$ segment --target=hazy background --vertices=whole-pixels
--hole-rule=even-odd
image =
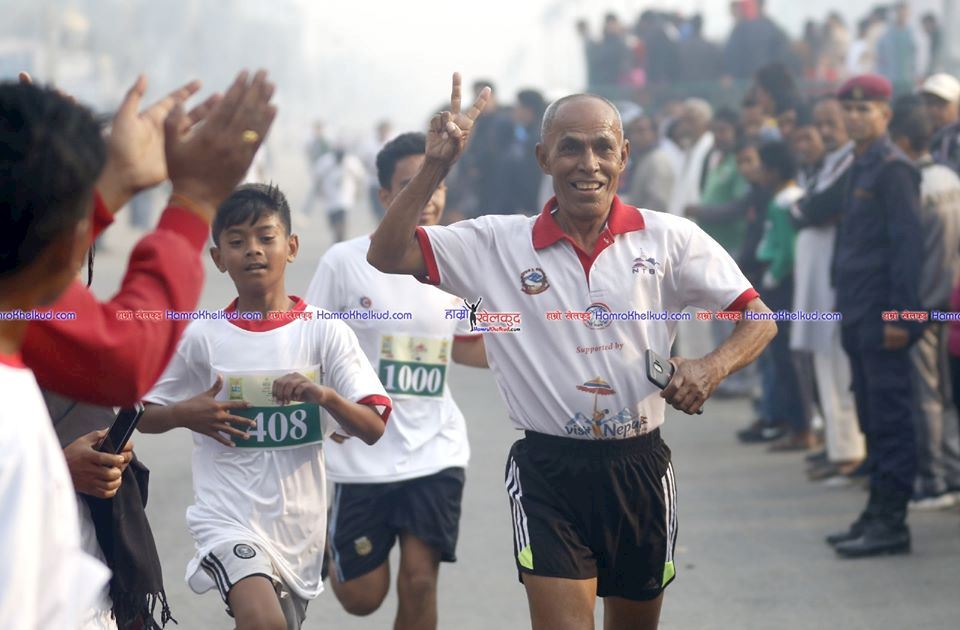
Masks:
[[[659,8],[704,15],[706,37],[722,42],[732,26],[728,0],[486,0],[477,2],[357,0],[0,0],[0,77],[9,79],[25,68],[41,81],[52,81],[100,111],[111,111],[139,72],[147,74],[151,99],[194,77],[204,81],[203,93],[223,89],[240,68],[266,67],[276,82],[280,114],[266,145],[269,177],[282,186],[296,206],[306,195],[306,166],[303,152],[313,120],[324,120],[328,137],[351,145],[368,142],[375,122],[388,118],[396,131],[424,128],[429,114],[448,100],[451,72],[461,71],[466,85],[479,77],[493,80],[502,101],[512,101],[518,89],[531,86],[551,97],[585,89],[584,48],[573,27],[577,19],[586,18],[597,35],[605,12],[616,12],[630,26],[642,10]],[[768,13],[795,38],[808,18],[820,20],[831,10],[841,11],[850,29],[876,0],[768,0]],[[911,0],[912,23],[924,10],[940,11],[950,0]],[[925,47],[920,45],[919,67],[923,67]]]

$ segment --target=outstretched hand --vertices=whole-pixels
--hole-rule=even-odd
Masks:
[[[210,100],[188,114],[180,103],[173,108],[166,122],[166,160],[174,192],[194,202],[191,209],[199,213],[207,222],[212,221],[216,208],[240,183],[271,126],[278,110],[270,102],[276,87],[267,80],[267,73],[261,69],[251,80],[247,71],[241,72],[222,98]]]
[[[165,153],[164,121],[172,110],[183,103],[199,90],[201,85],[199,81],[192,81],[175,90],[144,110],[140,112],[141,101],[147,87],[147,80],[141,75],[127,93],[112,121],[111,131],[107,141],[108,154],[106,165],[96,186],[109,210],[116,212],[136,193],[153,187],[167,180],[167,167]]]
[[[441,112],[432,118],[428,131],[426,145],[426,159],[437,161],[448,167],[453,165],[463,153],[475,123],[490,99],[491,91],[489,87],[483,88],[472,106],[465,112],[461,112],[461,78],[459,73],[453,73],[450,110]]]

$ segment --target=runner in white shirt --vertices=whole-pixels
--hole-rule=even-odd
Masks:
[[[0,327],[0,503],[0,548],[5,556],[0,564],[0,629],[78,629],[110,576],[107,568],[82,551],[75,495],[65,461],[34,375],[23,363],[20,353],[28,320],[19,314],[54,302],[75,277],[89,245],[90,206],[94,185],[105,164],[106,150],[99,128],[90,111],[48,88],[8,83],[0,85],[0,126],[4,147],[0,160],[0,198],[4,199],[0,249]]]
[[[369,235],[335,245],[324,256],[305,296],[310,303],[332,311],[372,310],[389,318],[345,319],[357,335],[360,344],[395,404],[383,437],[372,448],[352,440],[336,440],[326,445],[327,476],[335,483],[329,528],[329,547],[333,590],[347,611],[356,615],[369,615],[381,605],[390,587],[389,553],[398,537],[401,542],[396,627],[410,629],[437,628],[436,590],[440,561],[454,562],[459,526],[461,501],[469,450],[465,421],[446,383],[449,361],[482,367],[486,367],[481,333],[471,333],[462,300],[410,278],[386,275],[366,263]],[[380,201],[386,208],[423,165],[426,139],[422,133],[405,133],[386,144],[376,157]],[[445,188],[441,185],[421,213],[419,225],[438,224],[445,206]],[[394,319],[406,313],[412,316],[407,320]]]
[[[546,112],[537,156],[544,172],[552,176],[556,196],[538,217],[485,217],[444,227],[417,227],[418,214],[460,154],[489,93],[484,92],[466,113],[460,113],[460,76],[455,75],[450,110],[431,120],[424,166],[397,197],[372,239],[367,259],[381,271],[414,275],[494,311],[478,314],[479,322],[496,321],[512,333],[486,336],[488,359],[515,426],[528,432],[511,450],[506,473],[514,524],[516,563],[527,593],[534,629],[593,629],[595,596],[604,597],[606,629],[656,628],[664,587],[674,578],[673,550],[676,536],[675,487],[669,451],[658,435],[666,401],[688,413],[696,413],[723,378],[756,358],[776,332],[775,323],[744,318],[719,348],[701,359],[673,359],[677,370],[662,394],[646,380],[644,358],[647,348],[668,356],[677,323],[653,320],[608,321],[608,312],[678,312],[689,306],[718,310],[769,312],[724,249],[687,219],[624,206],[615,195],[629,152],[615,106],[598,96],[577,95],[554,102]],[[567,310],[592,313],[587,321],[566,320]]]
[[[194,430],[193,474],[196,502],[187,510],[187,524],[196,544],[196,554],[187,567],[187,582],[196,593],[217,587],[240,627],[301,627],[307,603],[322,592],[321,572],[326,530],[326,503],[323,450],[324,436],[338,430],[372,444],[382,435],[391,404],[351,330],[341,322],[324,318],[329,314],[285,293],[284,270],[297,254],[298,238],[290,232],[290,210],[280,190],[254,183],[238,188],[220,207],[213,226],[215,264],[232,277],[240,296],[224,312],[241,315],[261,314],[261,321],[219,319],[197,320],[188,327],[167,370],[145,400],[167,407],[149,407],[139,426],[145,432],[161,432],[180,425]]]

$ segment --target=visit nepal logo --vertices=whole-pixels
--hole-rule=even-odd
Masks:
[[[598,376],[576,386],[577,390],[593,395],[593,409],[589,417],[578,411],[565,426],[566,434],[594,439],[619,438],[637,436],[642,434],[647,424],[647,418],[626,407],[612,416],[610,409],[600,407],[599,401],[601,396],[612,396],[617,393],[604,378]]]

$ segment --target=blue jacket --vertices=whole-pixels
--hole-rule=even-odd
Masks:
[[[837,245],[833,265],[833,278],[837,293],[837,307],[843,316],[843,325],[867,325],[881,329],[881,311],[919,310],[921,306],[917,290],[923,259],[920,213],[919,172],[907,156],[886,137],[878,140],[862,155],[857,158],[851,167],[837,237]],[[900,321],[914,338],[920,334],[922,326]]]

